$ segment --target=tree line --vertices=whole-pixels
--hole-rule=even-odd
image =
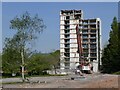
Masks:
[[[61,51],[57,50],[55,51],[54,51],[50,53],[41,53],[35,52],[35,53],[33,52],[30,56],[30,54],[26,52],[25,59],[25,66],[24,64],[25,69],[24,72],[25,76],[40,75],[44,75],[48,74],[47,71],[48,70],[52,70],[52,69],[56,71],[57,68],[58,70],[59,66],[59,57],[60,53],[59,52]],[[12,73],[14,73],[18,76],[21,76],[22,72],[21,64],[22,64],[20,56],[20,53],[11,49],[7,48],[9,49],[7,49],[3,52],[2,59],[2,69],[4,73],[3,72],[3,76],[5,75],[12,76]]]
[[[104,48],[102,52],[102,72],[106,73],[110,73],[119,72],[120,70],[120,24],[115,16],[113,19],[113,21],[111,25],[111,31],[110,29],[108,44]]]

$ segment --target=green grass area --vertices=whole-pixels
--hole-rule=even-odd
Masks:
[[[26,81],[24,82],[20,81],[18,82],[8,82],[0,83],[0,84],[4,84],[2,85],[7,84],[26,84],[31,82]],[[37,82],[32,82],[35,83]]]
[[[67,73],[66,75],[64,74],[51,74],[48,76],[67,76]]]
[[[2,78],[21,78],[21,76],[2,76]]]
[[[68,75],[58,74],[47,74],[45,75],[34,75],[28,76],[29,75],[24,76],[29,78],[32,77],[43,77],[56,76],[66,76]],[[21,76],[2,76],[2,78],[21,78]]]
[[[7,82],[5,83],[1,83],[4,84],[22,84],[27,82]]]
[[[112,74],[119,75],[120,75],[120,71],[116,72],[115,72]]]
[[[26,76],[29,77],[43,77],[56,76],[66,76],[68,75],[58,74],[47,74],[45,75],[36,75]]]

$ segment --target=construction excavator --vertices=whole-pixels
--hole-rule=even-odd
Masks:
[[[79,63],[77,67],[75,68],[77,68],[76,72],[80,74],[82,77],[83,75],[83,73],[92,73],[92,64],[91,66],[90,62],[88,62],[87,58],[85,58],[83,54],[82,41],[81,37],[82,33],[82,31],[79,31],[79,27],[77,23],[76,28],[77,42],[78,48],[77,52],[79,55],[79,62],[77,63]]]

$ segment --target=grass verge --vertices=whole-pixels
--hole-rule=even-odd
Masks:
[[[120,71],[116,72],[115,72],[112,74],[119,75],[120,75]]]

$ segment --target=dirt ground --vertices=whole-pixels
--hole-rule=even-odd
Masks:
[[[83,86],[86,88],[118,88],[119,84],[118,86],[119,82],[118,84],[118,76],[104,76],[100,78],[94,81],[95,80],[91,81],[89,82],[91,83],[87,83]]]
[[[21,84],[22,83],[16,84],[3,84],[3,88],[118,88],[119,85],[118,84],[120,84],[120,83],[118,83],[118,77],[120,76],[116,75],[112,75],[104,74],[106,75],[101,74],[95,75],[97,74],[88,74],[90,75],[85,75],[85,79],[84,77],[72,76],[73,75],[69,76],[65,76],[49,77],[35,77],[30,79],[31,81],[32,82]],[[71,80],[71,78],[74,78],[74,80]]]

